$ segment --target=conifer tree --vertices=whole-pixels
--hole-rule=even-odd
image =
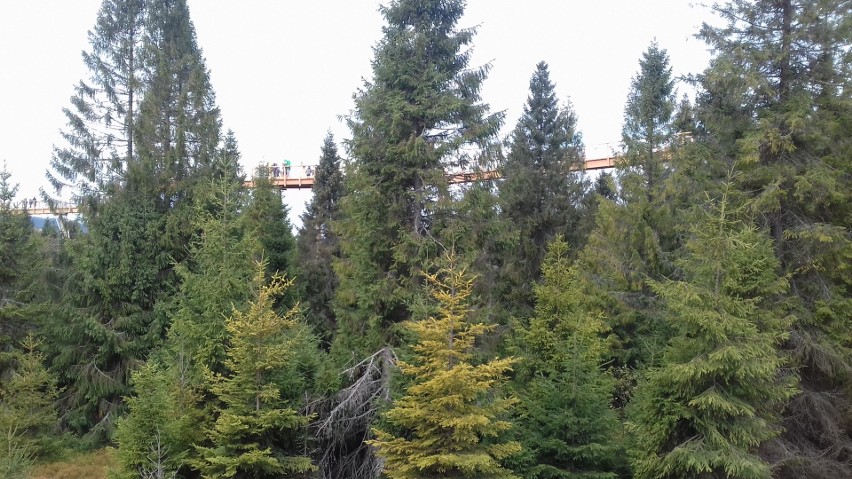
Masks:
[[[200,372],[206,369],[220,372],[225,356],[225,345],[227,334],[225,327],[226,312],[243,306],[250,296],[255,257],[260,255],[259,241],[246,226],[245,210],[247,201],[241,184],[226,180],[211,183],[204,200],[208,207],[196,207],[192,227],[198,232],[189,247],[190,255],[188,260],[176,267],[182,282],[169,307],[171,320],[166,347],[173,363],[188,362],[194,381],[201,381]]]
[[[41,267],[40,249],[28,214],[14,210],[14,200],[18,187],[11,183],[11,174],[7,171],[5,161],[0,174],[0,375],[4,369],[3,354],[18,344],[35,325],[38,310],[35,304],[37,280]]]
[[[564,236],[572,247],[578,247],[582,242],[584,234],[580,231],[584,194],[588,185],[582,176],[584,153],[581,134],[577,130],[577,118],[570,104],[560,107],[555,91],[555,86],[550,80],[548,65],[540,61],[530,81],[530,92],[521,117],[508,143],[509,152],[501,171],[504,181],[499,184],[500,209],[507,221],[518,232],[518,245],[504,253],[503,275],[508,283],[504,293],[509,304],[519,307],[527,314],[533,305],[532,284],[538,280],[546,246],[558,233]]]
[[[70,410],[63,417],[69,427],[99,441],[105,439],[123,408],[121,397],[129,395],[128,376],[163,338],[168,321],[158,304],[171,295],[179,283],[173,265],[184,261],[193,232],[190,219],[198,191],[204,189],[212,172],[211,163],[219,150],[219,116],[185,0],[142,0],[135,2],[105,1],[90,40],[92,53],[85,55],[95,85],[83,86],[73,100],[75,113],[68,113],[70,129],[65,137],[68,148],[58,149],[53,166],[58,188],[68,183],[82,206],[89,234],[72,245],[73,268],[63,302],[65,312],[51,319],[48,330],[51,365],[68,391],[64,406]]]
[[[787,345],[796,361],[802,391],[791,402],[785,416],[785,433],[778,443],[766,448],[766,458],[783,464],[778,473],[781,477],[840,477],[852,474],[852,441],[849,434],[852,415],[849,384],[852,377],[852,344],[849,340],[852,285],[848,268],[852,242],[849,233],[850,190],[850,128],[852,116],[852,91],[850,5],[844,0],[727,1],[714,8],[724,23],[720,26],[703,25],[700,35],[718,54],[700,79],[704,91],[697,109],[709,142],[722,153],[743,165],[739,186],[761,227],[770,230],[783,274],[790,276],[791,306],[797,308],[797,319]]]
[[[441,212],[436,205],[440,194],[446,190],[445,168],[462,167],[469,159],[466,147],[475,147],[495,134],[500,122],[499,116],[488,116],[488,107],[480,102],[479,90],[489,67],[470,68],[467,49],[476,30],[456,28],[465,6],[463,0],[394,0],[380,9],[386,20],[383,37],[376,46],[372,80],[356,96],[355,112],[350,119],[352,167],[347,173],[347,194],[341,202],[341,219],[336,230],[341,239],[342,261],[335,267],[341,281],[335,297],[335,310],[338,323],[336,350],[341,357],[365,357],[393,339],[394,325],[409,318],[411,300],[416,294],[420,265],[435,247],[429,238]]]
[[[398,363],[402,373],[412,381],[403,397],[397,400],[384,416],[393,429],[375,429],[376,439],[370,442],[385,460],[385,474],[391,479],[447,477],[514,478],[513,474],[501,466],[500,461],[520,451],[520,444],[499,439],[499,434],[509,429],[512,424],[500,418],[517,402],[513,397],[501,397],[495,390],[503,384],[514,360],[510,358],[496,359],[480,364],[474,364],[474,341],[491,328],[482,323],[469,323],[470,307],[468,303],[473,281],[464,267],[455,264],[455,257],[451,253],[445,260],[448,265],[437,273],[426,276],[439,312],[436,316],[405,324],[416,337],[412,360]]]
[[[263,258],[267,265],[269,275],[280,274],[292,275],[294,268],[295,249],[296,243],[289,218],[289,208],[282,201],[280,190],[273,186],[269,177],[254,177],[254,184],[246,210],[246,224],[249,234],[257,238]],[[291,302],[295,292],[290,290],[287,294]]]
[[[52,432],[57,422],[56,401],[59,391],[56,386],[56,379],[45,368],[43,355],[37,351],[39,342],[31,335],[22,340],[21,350],[14,353],[12,369],[7,372],[0,372],[0,476],[11,479],[27,477],[23,474],[44,447],[46,436]]]
[[[689,253],[680,263],[685,275],[684,281],[653,282],[654,289],[664,300],[669,319],[675,332],[664,354],[662,365],[647,372],[647,382],[640,384],[631,414],[635,443],[632,454],[635,477],[640,478],[723,477],[732,478],[767,478],[771,476],[771,467],[757,456],[760,445],[779,434],[780,409],[794,392],[793,378],[780,372],[784,361],[776,348],[785,336],[790,319],[772,304],[786,288],[785,281],[777,275],[777,260],[773,254],[771,242],[765,233],[737,220],[725,194],[708,214],[705,223],[698,226],[686,246]]]
[[[332,335],[336,328],[336,319],[331,303],[334,296],[338,281],[332,267],[333,262],[340,257],[339,239],[333,229],[332,224],[339,219],[340,200],[343,193],[343,179],[339,157],[333,136],[329,131],[323,142],[320,159],[314,177],[313,196],[301,218],[302,226],[297,237],[298,271],[297,279],[307,308],[308,318],[317,328],[320,334],[330,341]]]
[[[210,389],[219,402],[214,408],[216,418],[212,427],[206,431],[208,442],[197,447],[200,458],[192,463],[206,477],[302,477],[316,468],[304,454],[304,429],[310,421],[308,417],[301,415],[296,405],[288,400],[277,380],[294,356],[294,343],[304,339],[292,334],[297,328],[295,307],[280,317],[273,309],[274,299],[292,285],[292,281],[276,275],[266,284],[263,264],[258,264],[252,284],[258,294],[245,311],[235,310],[225,325],[229,336],[224,374],[212,373],[209,377]]]
[[[670,146],[673,133],[673,116],[675,107],[674,84],[668,54],[654,42],[644,53],[640,61],[640,70],[632,80],[626,104],[622,134],[625,151],[620,177],[627,195],[638,195],[641,190],[649,204],[659,197],[666,171],[663,149]]]
[[[118,477],[127,478],[149,477],[166,478],[180,470],[192,449],[192,444],[204,439],[200,432],[205,419],[202,412],[185,408],[177,399],[183,394],[192,392],[191,386],[183,385],[184,391],[175,391],[174,387],[180,387],[170,373],[170,368],[156,360],[151,360],[132,373],[132,384],[137,394],[126,398],[129,413],[118,421],[114,438],[117,444],[117,458],[121,468],[116,472]]]
[[[606,314],[613,333],[611,343],[618,367],[632,368],[657,359],[656,353],[666,339],[666,327],[659,320],[657,300],[647,280],[659,280],[672,271],[670,254],[678,247],[671,206],[666,195],[666,180],[670,167],[666,165],[672,154],[670,147],[672,135],[672,113],[674,109],[673,84],[667,53],[654,43],[643,55],[637,75],[633,78],[625,109],[623,136],[625,151],[622,159],[616,163],[620,201],[600,199],[597,207],[595,226],[579,259],[583,273],[595,287],[591,289],[591,295]]]
[[[95,25],[88,33],[91,49],[81,54],[90,74],[89,78],[79,81],[71,98],[71,106],[63,110],[68,122],[67,128],[62,134],[67,144],[61,147],[55,147],[48,178],[57,193],[68,187],[73,198],[94,213],[96,203],[103,194],[115,190],[125,180],[128,164],[137,155],[134,134],[136,120],[145,88],[142,78],[145,67],[144,54],[145,8],[146,0],[103,0]]]
[[[171,257],[158,246],[163,226],[163,217],[157,213],[155,204],[150,198],[137,194],[123,193],[100,206],[100,213],[88,223],[89,232],[70,244],[70,255],[74,266],[68,280],[70,286],[64,297],[64,308],[46,324],[47,346],[52,369],[68,390],[63,402],[65,426],[78,433],[85,433],[95,441],[105,440],[111,433],[114,422],[123,412],[122,397],[130,393],[128,381],[131,370],[141,364],[155,345],[159,344],[165,331],[165,322],[161,312],[154,307],[164,296],[163,273],[171,268]]]
[[[516,344],[520,358],[515,379],[520,402],[516,409],[516,432],[524,450],[515,461],[515,469],[527,478],[614,478],[618,469],[620,445],[616,439],[617,418],[609,402],[615,384],[600,368],[607,351],[602,335],[608,330],[601,316],[588,312],[579,271],[569,263],[568,245],[560,235],[549,246],[542,268],[542,282],[535,287],[536,309],[528,327],[518,330]]]

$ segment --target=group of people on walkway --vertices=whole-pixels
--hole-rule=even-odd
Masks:
[[[278,163],[272,163],[272,165],[266,164],[265,166],[267,170],[272,178],[288,178],[292,176],[291,166],[290,162],[285,160],[280,167]],[[302,166],[304,175],[300,177],[312,177],[314,172],[312,165]]]
[[[20,203],[22,209],[26,210],[27,209],[35,209],[38,204],[37,198],[35,197],[34,197],[30,199],[23,198]]]

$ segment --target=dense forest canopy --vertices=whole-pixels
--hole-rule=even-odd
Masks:
[[[465,0],[389,0],[380,10],[385,26],[373,51],[372,72],[354,94],[354,109],[346,118],[351,135],[341,150],[330,132],[300,132],[318,137],[313,193],[296,232],[269,170],[259,169],[247,189],[237,135],[224,129],[214,90],[185,0],[103,0],[83,56],[89,74],[76,84],[63,111],[68,122],[54,151],[45,200],[71,195],[83,223],[38,229],[15,203],[16,183],[4,165],[0,182],[0,477],[25,477],[37,463],[59,461],[71,451],[112,448],[110,476],[132,478],[618,478],[852,478],[852,2],[845,0],[727,0],[712,7],[720,20],[696,33],[714,52],[709,68],[687,78],[675,78],[666,46],[653,41],[637,61],[621,118],[622,140],[613,169],[593,176],[584,170],[585,144],[572,103],[553,81],[545,58],[530,73],[529,92],[519,119],[492,111],[481,95],[491,67],[470,61],[478,29],[461,24]],[[473,172],[469,183],[451,185],[445,172]],[[684,81],[697,95],[678,97]]]

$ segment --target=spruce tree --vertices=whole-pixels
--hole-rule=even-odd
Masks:
[[[180,288],[169,305],[170,324],[166,348],[174,363],[186,361],[195,381],[200,381],[199,373],[204,370],[220,371],[225,357],[225,343],[227,336],[225,325],[226,313],[235,307],[241,308],[250,296],[255,257],[260,255],[259,241],[246,226],[245,212],[247,200],[240,184],[223,180],[210,184],[204,203],[209,206],[195,208],[192,226],[198,232],[189,247],[190,257],[176,268],[181,280]]]
[[[11,183],[11,174],[7,171],[5,161],[0,174],[0,375],[4,369],[3,354],[18,346],[20,341],[35,327],[40,308],[35,304],[38,299],[37,291],[39,275],[42,270],[41,248],[28,214],[15,210],[14,200],[18,187]]]
[[[262,255],[267,266],[269,275],[280,274],[293,275],[296,243],[289,218],[289,208],[283,203],[280,190],[272,184],[268,177],[254,177],[254,186],[250,193],[250,198],[245,211],[247,232],[258,240]],[[296,291],[287,292],[291,304]]]
[[[73,187],[72,193],[79,201],[90,233],[71,246],[73,263],[63,304],[65,312],[51,319],[48,330],[51,365],[67,389],[65,425],[96,440],[104,440],[123,409],[122,397],[129,394],[129,373],[162,341],[168,322],[159,304],[173,293],[179,282],[173,266],[185,259],[193,232],[190,219],[198,191],[203,190],[212,171],[210,164],[219,149],[219,116],[185,0],[150,0],[128,3],[106,0],[91,38],[92,53],[85,57],[96,85],[85,88],[72,101],[79,115],[107,109],[84,121],[69,114],[70,129],[66,135],[67,148],[57,150],[53,171]],[[121,135],[110,133],[113,110],[121,113]],[[112,140],[127,147],[119,151],[107,148]],[[131,9],[139,9],[138,16],[126,17]],[[140,43],[129,49],[129,39]],[[103,70],[108,59],[113,69]]]
[[[132,384],[137,394],[126,398],[129,413],[118,421],[113,438],[117,444],[116,455],[120,467],[115,476],[129,479],[141,477],[163,478],[170,477],[182,468],[194,443],[205,439],[199,432],[205,418],[201,410],[186,409],[178,400],[180,394],[192,393],[192,388],[183,385],[184,391],[175,391],[175,387],[181,387],[170,372],[170,367],[153,359],[132,373]]]
[[[99,11],[95,26],[88,34],[91,50],[82,53],[84,63],[89,70],[90,76],[77,84],[70,100],[71,106],[63,110],[68,122],[67,128],[61,132],[67,145],[55,147],[48,178],[56,191],[60,193],[68,187],[72,197],[92,213],[96,210],[95,205],[104,194],[118,188],[126,178],[128,163],[137,156],[134,134],[136,120],[145,88],[142,79],[146,66],[143,56],[146,13],[146,0],[104,0]]]
[[[332,263],[340,257],[339,239],[332,226],[339,218],[340,202],[343,191],[343,178],[341,170],[340,159],[332,134],[328,133],[323,142],[320,159],[314,177],[313,196],[301,218],[302,224],[297,238],[298,284],[305,302],[308,319],[329,342],[336,328],[336,318],[331,304],[337,287],[338,280],[332,268]]]
[[[276,275],[266,284],[263,264],[258,264],[252,284],[257,291],[256,296],[245,311],[235,310],[227,321],[228,341],[224,372],[209,374],[210,389],[219,402],[213,407],[216,417],[213,426],[206,431],[207,441],[197,446],[200,458],[191,462],[206,477],[303,477],[315,468],[310,459],[304,455],[304,431],[309,421],[292,401],[293,394],[285,394],[277,381],[295,355],[296,343],[305,339],[298,331],[295,307],[280,317],[273,309],[274,299],[292,285],[292,281]]]
[[[609,403],[615,382],[600,368],[607,352],[603,337],[607,330],[604,320],[599,314],[589,313],[578,269],[569,263],[567,242],[558,235],[549,246],[542,268],[543,274],[542,282],[535,287],[536,304],[535,313],[528,327],[519,330],[514,342],[520,356],[515,381],[520,402],[516,409],[516,432],[524,450],[515,461],[515,469],[526,478],[614,478],[618,469],[620,445],[617,439],[618,420]]]
[[[652,203],[659,197],[663,179],[666,175],[665,154],[663,150],[669,146],[673,135],[673,116],[675,107],[674,84],[668,54],[654,42],[644,53],[639,62],[640,70],[632,80],[626,104],[622,134],[625,151],[619,176],[627,195],[638,195],[640,191],[644,194],[648,203]]]
[[[386,20],[383,37],[375,48],[372,79],[356,96],[354,113],[350,120],[352,165],[346,176],[347,194],[341,202],[341,219],[336,228],[341,244],[342,260],[335,266],[341,281],[335,297],[335,311],[338,323],[335,349],[340,357],[364,357],[393,340],[394,325],[410,318],[410,303],[417,291],[422,260],[434,254],[434,226],[443,212],[436,206],[439,196],[446,193],[445,169],[465,166],[470,150],[495,134],[499,124],[499,116],[488,116],[488,107],[480,102],[479,90],[489,67],[470,68],[468,50],[475,30],[456,28],[465,6],[463,0],[394,0],[380,9]]]
[[[123,411],[122,397],[130,393],[128,381],[131,370],[143,362],[153,347],[159,344],[165,331],[165,320],[155,305],[165,297],[163,274],[172,267],[170,256],[159,247],[164,218],[157,213],[155,204],[150,198],[136,194],[124,193],[99,206],[100,213],[88,222],[89,232],[69,245],[73,269],[68,278],[69,288],[63,299],[64,307],[46,324],[47,346],[52,369],[69,392],[63,396],[64,425],[77,433],[85,433],[96,442],[108,439],[115,421]]]
[[[0,371],[0,475],[5,478],[23,478],[27,469],[38,455],[43,452],[47,442],[47,436],[53,432],[57,422],[56,402],[59,392],[56,386],[56,378],[45,369],[43,354],[38,352],[39,342],[30,334],[21,341],[21,349],[13,354],[13,363],[10,371]]]
[[[782,274],[790,276],[790,301],[798,316],[788,343],[801,378],[801,393],[788,404],[786,431],[778,443],[766,447],[766,458],[783,464],[778,473],[783,477],[838,477],[852,475],[850,384],[852,365],[852,342],[848,341],[851,315],[849,257],[852,244],[849,233],[850,177],[850,127],[852,116],[852,93],[850,6],[848,1],[727,1],[714,8],[724,22],[721,26],[703,25],[700,35],[718,54],[700,79],[704,91],[697,112],[714,147],[742,165],[739,186],[755,215],[758,225],[771,231]]]
[[[391,479],[452,477],[507,478],[517,477],[500,465],[501,461],[520,451],[520,444],[499,439],[498,435],[512,426],[502,418],[516,402],[514,398],[502,396],[494,390],[504,383],[515,359],[510,358],[496,359],[480,364],[474,364],[474,344],[477,338],[492,328],[482,323],[469,323],[470,306],[468,302],[473,282],[464,267],[457,265],[453,255],[447,255],[445,268],[427,278],[432,297],[437,303],[438,315],[405,324],[418,341],[412,346],[413,356],[410,361],[397,363],[403,374],[412,381],[404,394],[383,416],[392,428],[375,430],[376,439],[370,442],[385,460],[385,474]]]
[[[517,230],[519,244],[504,253],[503,275],[507,284],[504,291],[507,302],[527,314],[533,305],[532,285],[538,280],[546,246],[558,233],[564,236],[572,247],[578,247],[582,243],[584,234],[580,230],[584,195],[587,184],[582,175],[584,152],[581,135],[577,130],[577,118],[569,102],[562,108],[556,98],[555,85],[551,82],[547,63],[540,61],[530,81],[530,92],[521,117],[509,140],[507,157],[500,174],[504,179],[499,185],[499,205],[507,223]]]
[[[785,337],[790,318],[772,304],[787,286],[779,276],[771,242],[765,233],[736,219],[725,194],[698,227],[686,246],[689,254],[679,263],[686,278],[682,281],[653,282],[653,288],[663,299],[674,334],[663,354],[662,365],[647,371],[647,381],[640,384],[631,414],[635,443],[631,454],[635,476],[641,478],[723,477],[730,478],[770,478],[772,469],[757,454],[760,445],[779,434],[780,410],[794,391],[792,376],[782,374],[783,359],[777,348]]]
[[[600,199],[597,206],[595,225],[579,258],[583,274],[595,286],[590,292],[601,310],[605,312],[613,332],[611,344],[617,362],[614,366],[632,369],[657,359],[656,353],[666,339],[666,326],[660,323],[656,296],[649,286],[648,280],[659,280],[672,272],[671,254],[678,246],[673,213],[666,192],[666,180],[670,167],[666,165],[674,156],[670,141],[672,137],[672,113],[674,109],[673,84],[667,53],[654,43],[643,55],[637,75],[633,78],[625,109],[623,136],[625,152],[616,164],[618,182],[620,186],[619,197],[612,200]]]

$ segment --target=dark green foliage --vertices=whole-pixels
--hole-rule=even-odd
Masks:
[[[439,196],[446,193],[445,168],[463,167],[468,160],[464,147],[478,145],[495,134],[500,118],[487,115],[488,107],[480,102],[479,90],[488,68],[470,68],[468,47],[474,34],[472,29],[457,30],[456,25],[462,14],[464,2],[460,0],[395,0],[381,10],[386,20],[383,37],[375,49],[372,80],[356,96],[355,112],[350,121],[353,137],[351,142],[352,168],[346,173],[347,193],[341,203],[341,219],[334,230],[341,238],[342,259],[335,268],[341,281],[335,297],[335,311],[338,323],[337,350],[340,357],[363,357],[391,340],[395,329],[393,325],[410,317],[409,305],[416,291],[423,259],[434,254],[430,235],[435,236],[434,226],[443,212],[436,206]]]
[[[29,216],[24,212],[13,211],[17,186],[10,183],[11,175],[4,164],[0,174],[0,375],[5,369],[3,355],[18,344],[35,325],[38,310],[33,303],[37,296],[37,292],[39,275],[43,268],[43,262],[40,256],[40,241],[36,238]]]
[[[626,104],[623,131],[625,153],[616,165],[618,182],[621,188],[618,202],[599,198],[595,225],[579,258],[581,270],[592,286],[590,293],[599,309],[605,313],[613,332],[610,343],[617,361],[615,366],[633,368],[641,364],[655,361],[662,342],[666,339],[666,326],[660,322],[656,296],[648,285],[648,280],[658,280],[672,272],[671,255],[678,247],[672,206],[666,195],[666,178],[670,169],[667,163],[674,155],[672,143],[673,82],[666,52],[653,43],[640,60],[640,70],[633,79]]]
[[[129,161],[136,156],[134,132],[136,119],[145,88],[141,79],[147,64],[143,61],[144,44],[145,0],[103,0],[94,28],[89,33],[90,51],[83,53],[83,60],[90,73],[90,78],[79,82],[70,100],[71,106],[63,110],[68,122],[67,129],[62,133],[67,145],[55,148],[48,177],[57,192],[68,187],[73,198],[94,212],[100,196],[113,191],[124,181]]]
[[[663,364],[648,371],[647,381],[640,384],[631,414],[635,442],[632,452],[634,474],[639,478],[722,477],[731,478],[769,478],[771,467],[757,456],[760,445],[779,434],[780,411],[794,391],[794,378],[781,372],[783,361],[777,349],[791,320],[773,304],[786,287],[785,281],[777,275],[777,263],[769,238],[762,232],[737,220],[731,211],[727,196],[723,196],[716,207],[707,213],[704,224],[698,225],[686,246],[689,253],[679,264],[685,275],[684,281],[653,282],[654,289],[663,299],[674,334],[663,354]]]
[[[589,312],[578,269],[569,265],[567,242],[558,235],[549,246],[542,267],[544,280],[535,287],[536,303],[535,314],[528,326],[517,332],[515,344],[520,356],[515,383],[520,400],[515,412],[517,436],[524,449],[513,466],[524,478],[615,478],[618,467],[620,447],[616,437],[617,417],[609,403],[615,382],[599,368],[606,350],[602,335],[607,331],[601,315]]]
[[[63,395],[66,425],[76,432],[89,433],[97,440],[106,439],[123,408],[121,398],[130,392],[128,382],[130,371],[146,358],[150,349],[159,343],[165,331],[164,321],[154,306],[165,294],[163,281],[171,267],[171,257],[158,246],[162,230],[162,218],[149,198],[137,195],[126,194],[100,206],[100,214],[89,223],[89,233],[70,244],[74,271],[70,279],[63,314],[51,319],[47,327],[49,357],[62,385],[68,385],[67,393]]]
[[[530,93],[524,108],[524,112],[510,138],[508,155],[501,169],[503,180],[499,185],[499,205],[508,225],[517,230],[518,243],[504,253],[502,274],[507,284],[503,293],[510,309],[527,314],[533,305],[532,284],[538,280],[547,243],[558,234],[563,235],[572,247],[578,248],[583,240],[581,221],[584,194],[587,184],[582,175],[584,152],[581,135],[577,130],[577,118],[570,104],[560,107],[546,62],[539,62],[530,82]]]
[[[260,247],[260,255],[255,260],[261,260],[261,255],[269,274],[293,275],[296,242],[288,215],[288,207],[283,204],[280,190],[272,185],[271,180],[265,177],[254,177],[254,187],[251,191],[250,198],[246,207],[245,216],[246,234],[257,239]],[[295,303],[295,291],[288,291],[282,300],[290,306]]]
[[[105,0],[90,39],[92,51],[83,56],[94,80],[91,87],[81,83],[68,114],[67,148],[58,148],[52,165],[57,188],[65,181],[82,207],[89,234],[70,245],[72,265],[62,314],[52,318],[48,328],[51,365],[67,390],[64,400],[66,426],[97,440],[105,440],[123,407],[121,398],[129,394],[128,375],[162,340],[168,321],[162,302],[173,294],[180,281],[172,266],[185,260],[189,242],[195,233],[191,216],[211,178],[224,172],[213,163],[236,143],[219,148],[219,115],[185,0],[144,0],[125,2]]]
[[[622,135],[625,151],[619,177],[624,189],[624,196],[628,198],[644,194],[648,203],[652,203],[659,197],[666,171],[663,149],[669,147],[673,132],[673,115],[675,107],[674,84],[668,53],[654,42],[643,54],[639,71],[632,81],[626,104]]]
[[[338,281],[331,264],[340,257],[339,239],[332,226],[339,218],[340,201],[343,193],[343,179],[339,157],[333,136],[329,132],[324,140],[320,159],[314,176],[313,197],[302,216],[302,225],[297,238],[298,269],[297,280],[306,307],[308,320],[316,327],[319,333],[329,341],[336,329],[336,319],[331,303],[337,287]]]
[[[850,49],[852,38],[849,1],[841,0],[808,1],[794,0],[770,1],[727,1],[715,9],[725,22],[720,28],[704,24],[700,36],[719,53],[700,79],[705,91],[697,112],[711,139],[719,139],[717,149],[741,162],[740,186],[760,226],[770,230],[783,274],[790,276],[790,306],[797,309],[798,319],[787,344],[795,359],[802,392],[789,404],[782,440],[766,448],[765,457],[783,464],[779,473],[782,477],[839,477],[852,474],[852,443],[850,439],[852,358],[849,336],[852,299],[849,269],[852,246],[850,235],[850,192],[852,188],[849,135],[852,116]]]

